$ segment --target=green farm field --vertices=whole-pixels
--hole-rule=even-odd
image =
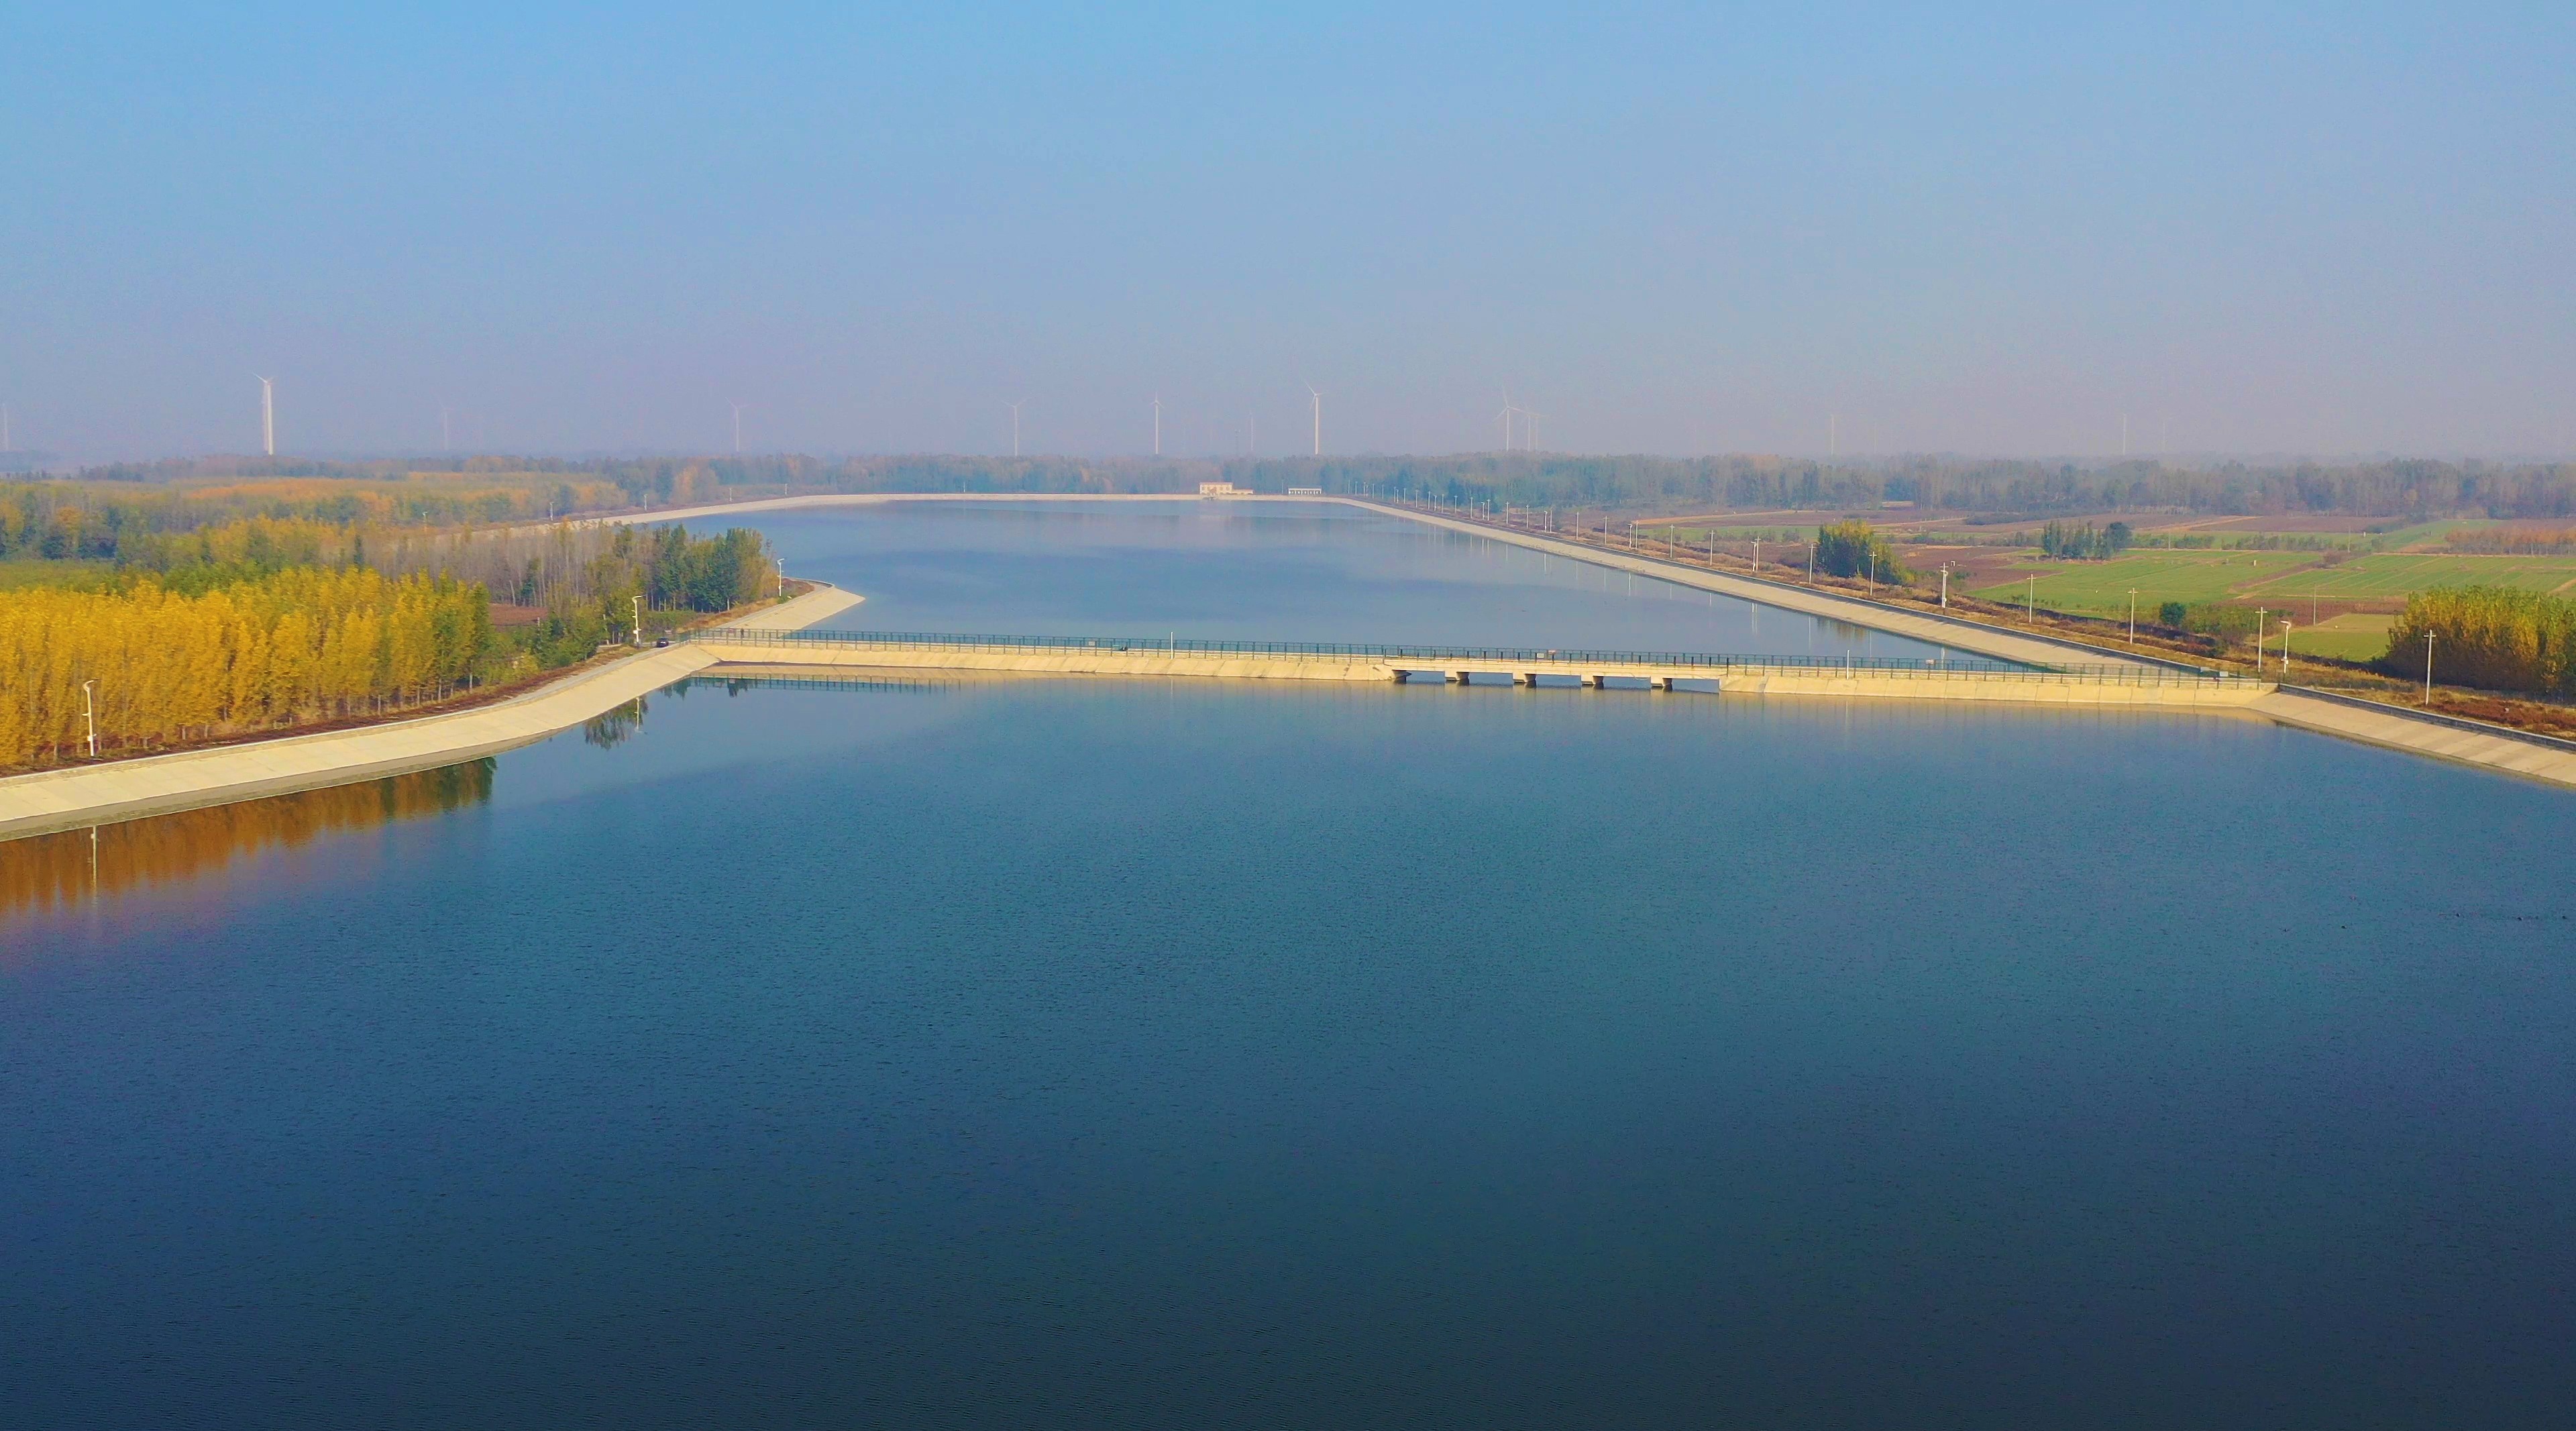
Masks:
[[[2357,558],[2332,567],[2312,566],[2240,588],[2237,595],[2245,599],[2285,596],[2343,599],[2393,598],[2434,586],[2493,585],[2546,593],[2576,590],[2576,558],[2386,553]]]
[[[2165,601],[2258,603],[2266,599],[2396,600],[2414,591],[2437,586],[2498,585],[2545,593],[2576,594],[2576,558],[2384,553],[2352,558],[2329,567],[2312,554],[2279,552],[2135,551],[2103,562],[2069,562],[2032,558],[2012,564],[2015,579],[1978,586],[1975,595],[2006,604],[2020,602],[2029,588],[2028,575],[2038,575],[2036,599],[2043,607],[2078,614],[2117,616],[2126,614],[2132,587],[2142,614]]]
[[[2296,655],[2322,656],[2354,661],[2369,661],[2380,657],[2386,650],[2389,632],[2395,618],[2386,614],[2352,613],[2334,617],[2314,626],[2293,626],[2290,647]]]
[[[2134,551],[2118,558],[2095,562],[2061,562],[2035,558],[2014,565],[2024,576],[1975,589],[1975,595],[1998,602],[2019,602],[2030,589],[2027,575],[2037,575],[2036,601],[2045,608],[2081,614],[2126,615],[2133,587],[2140,612],[2150,614],[2157,605],[2170,601],[2193,603],[2229,600],[2241,587],[2268,581],[2314,563],[2316,557],[2303,553],[2218,551]]]

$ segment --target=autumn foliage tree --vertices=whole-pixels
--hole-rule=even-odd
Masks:
[[[39,588],[0,592],[0,766],[57,759],[86,745],[83,682],[90,682],[101,752],[148,749],[183,740],[437,699],[463,682],[492,639],[487,598],[481,586],[423,574],[393,580],[370,568],[292,567],[261,578],[187,595],[146,577],[116,591],[81,591]]]
[[[2467,586],[2429,589],[2413,593],[2392,626],[2383,668],[2403,676],[2421,676],[2430,635],[2433,676],[2444,682],[2487,689],[2576,696],[2576,601],[2503,587]]]

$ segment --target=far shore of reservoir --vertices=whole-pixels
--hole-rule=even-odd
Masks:
[[[0,778],[0,841],[430,768],[475,758],[545,738],[729,659],[722,643],[687,641],[625,658],[491,706],[350,730],[317,733]],[[1221,501],[1331,503],[1883,632],[2027,667],[2162,671],[2172,664],[1911,611],[1788,583],[1674,563],[1347,497],[1232,495]],[[2172,708],[2265,717],[2280,723],[2576,789],[2576,744],[2314,691],[2265,686],[2243,698],[2198,701]],[[1175,494],[811,494],[605,516],[591,520],[635,525],[736,517],[764,512],[911,502],[1174,502]],[[725,624],[730,630],[786,632],[813,628],[860,604],[861,596],[819,586],[795,599]],[[1929,687],[1770,683],[1768,694],[1875,697],[1957,695]],[[1116,663],[1025,662],[1015,669],[1070,674],[1137,674]],[[1224,663],[1192,662],[1187,674],[1246,675]],[[1727,689],[1760,694],[1766,684],[1746,681]],[[898,664],[919,668],[935,661],[908,657]]]

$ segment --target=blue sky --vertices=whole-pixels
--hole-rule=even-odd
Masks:
[[[1018,398],[1030,450],[1110,455],[1144,450],[1157,391],[1172,452],[1305,448],[1308,381],[1324,389],[1327,450],[1438,452],[1496,446],[1503,387],[1542,412],[1543,445],[1579,451],[1822,451],[1835,414],[1844,451],[2109,454],[2127,412],[2134,451],[2532,453],[2576,446],[2576,6],[2092,6],[1342,6],[51,6],[14,12],[0,63],[0,382],[20,442],[93,459],[255,448],[258,371],[277,377],[282,451],[434,451],[444,404],[460,446],[531,451],[722,449],[737,398],[750,450],[1005,451]]]

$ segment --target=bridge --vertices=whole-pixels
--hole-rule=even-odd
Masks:
[[[1183,677],[1391,683],[1437,680],[1460,686],[1572,687],[1581,689],[1994,701],[2067,705],[2178,707],[2244,706],[2273,691],[2272,682],[2139,664],[2031,667],[1973,658],[1807,657],[1542,648],[1373,645],[1216,640],[717,628],[688,638],[713,661],[703,674],[722,677],[726,667],[1013,673],[1121,677]]]

